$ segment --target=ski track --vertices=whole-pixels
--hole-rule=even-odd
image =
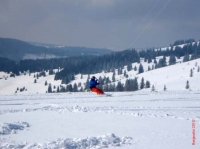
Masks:
[[[101,112],[109,114],[121,114],[130,115],[136,117],[149,117],[156,118],[154,117],[169,118],[175,118],[183,120],[187,120],[196,119],[198,122],[200,119],[200,117],[196,117],[193,115],[200,115],[200,106],[176,106],[172,107],[168,106],[157,107],[139,106],[97,106],[81,106],[82,103],[104,103],[108,102],[117,103],[135,102],[135,103],[139,102],[148,103],[158,102],[179,101],[200,101],[200,92],[191,92],[175,91],[173,92],[149,92],[133,93],[129,92],[128,95],[125,93],[120,94],[120,95],[113,93],[114,94],[106,99],[101,100],[101,96],[99,96],[100,100],[90,100],[97,96],[90,93],[82,93],[76,94],[72,93],[64,94],[46,94],[36,95],[32,96],[32,94],[28,95],[18,95],[0,96],[0,106],[13,105],[43,105],[38,100],[43,102],[43,101],[47,102],[45,105],[40,108],[34,108],[12,109],[8,109],[0,110],[0,115],[4,114],[13,113],[23,112],[46,111],[52,111],[61,113],[70,112],[85,112],[83,113],[92,112]],[[140,97],[147,96],[151,97],[147,100],[139,99],[118,99],[116,98],[123,97],[133,97],[137,96]],[[74,106],[59,106],[64,102],[67,104],[74,104]],[[183,97],[184,94],[187,95],[196,95],[193,97]],[[54,101],[59,100],[52,104],[48,104],[48,102]],[[70,98],[66,96],[71,94]],[[36,102],[30,103],[31,100]],[[178,97],[181,95],[182,97]],[[183,116],[180,115],[185,115]]]
[[[80,113],[84,114],[93,113],[102,113],[108,115],[124,115],[139,119],[151,118],[152,119],[159,118],[164,119],[175,119],[179,121],[190,121],[195,120],[198,125],[200,124],[200,106],[195,104],[191,105],[187,105],[187,102],[200,102],[200,92],[178,91],[168,91],[166,92],[140,92],[112,93],[111,97],[102,96],[98,96],[91,93],[71,93],[49,94],[4,95],[0,96],[0,115],[23,113],[40,112],[46,111],[51,112],[56,112],[60,114],[64,113]],[[50,148],[54,149],[58,148],[75,149],[97,149],[113,147],[118,147],[133,144],[133,138],[129,137],[119,137],[114,134],[108,134],[99,137],[77,138],[68,138],[55,140],[51,140],[47,143],[42,144],[38,143],[31,144],[26,142],[17,142],[0,137],[0,149],[5,149],[14,148],[12,149],[29,148],[34,149],[38,148],[43,149]],[[31,123],[30,125],[29,122],[18,122],[14,123],[4,123],[0,125],[1,127],[0,136],[4,135],[8,135],[22,131],[27,129],[27,127],[31,127]],[[172,104],[178,102],[178,105]]]

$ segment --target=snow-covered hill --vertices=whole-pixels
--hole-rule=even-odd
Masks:
[[[137,77],[140,84],[142,76],[145,80],[149,80],[155,87],[157,92],[152,92],[150,88],[141,90],[134,92],[113,92],[109,97],[105,95],[97,95],[91,92],[75,92],[47,94],[48,87],[45,83],[50,84],[54,90],[61,85],[61,81],[54,81],[54,75],[50,75],[47,71],[45,77],[42,76],[37,79],[37,73],[30,74],[27,72],[15,77],[10,77],[10,75],[0,71],[0,149],[102,149],[106,148],[113,149],[186,149],[198,149],[200,145],[200,130],[200,88],[199,84],[200,80],[200,72],[197,72],[200,63],[200,59],[195,60],[183,63],[181,59],[177,59],[177,64],[161,68],[148,71],[148,66],[152,67],[153,63],[147,63],[141,60],[145,72],[140,74],[135,70],[127,71],[127,66],[122,69],[126,70],[129,78],[125,78],[124,75],[118,75],[116,69],[116,80],[115,85],[120,80],[123,84],[128,79]],[[83,88],[89,74],[78,74],[70,84],[81,83]],[[113,73],[104,73],[90,74],[90,76],[103,77],[109,77],[111,81]],[[190,89],[185,89],[187,79],[189,81]],[[140,63],[133,63],[132,66],[138,67]],[[163,91],[164,85],[167,87],[167,91]],[[190,77],[191,68],[194,76]],[[24,88],[22,92],[19,91]]]
[[[190,86],[190,90],[200,90],[200,86],[199,86],[198,82],[200,82],[200,72],[197,72],[198,68],[200,65],[200,59],[198,59],[183,63],[181,59],[177,59],[177,64],[161,68],[148,71],[148,67],[152,67],[153,63],[148,63],[141,59],[141,62],[144,68],[145,73],[138,74],[138,71],[131,70],[127,72],[126,65],[122,71],[126,71],[129,77],[130,78],[125,78],[123,74],[121,75],[117,75],[117,69],[116,72],[116,81],[114,82],[116,86],[118,81],[121,81],[121,83],[125,84],[126,79],[134,79],[136,76],[139,84],[143,76],[144,80],[150,81],[151,85],[154,85],[157,91],[162,91],[165,85],[168,91],[177,90],[184,90],[188,79]],[[9,76],[11,74],[6,74],[2,72],[0,74],[0,94],[14,94],[18,88],[22,88],[24,87],[28,90],[24,92],[16,92],[19,93],[46,93],[48,86],[44,86],[46,80],[48,84],[51,83],[52,88],[57,89],[57,87],[61,85],[61,81],[54,81],[54,75],[48,75],[48,72],[46,77],[39,77],[36,84],[34,82],[35,78],[33,77],[37,73],[29,75],[28,72],[26,75],[22,74],[14,78]],[[81,85],[84,89],[88,76],[88,74],[83,75],[79,74],[80,75],[76,75],[75,80],[71,82],[72,86],[75,82],[77,84],[81,83]],[[111,81],[113,73],[109,73],[101,72],[103,73],[91,74],[89,75],[98,77],[96,78],[103,77],[109,77]],[[139,68],[139,63],[133,63],[132,66]],[[190,77],[190,72],[192,68],[193,72],[193,77]],[[157,61],[158,59],[161,57],[157,57]],[[170,59],[167,57],[167,61]]]

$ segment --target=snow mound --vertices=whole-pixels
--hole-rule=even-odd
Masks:
[[[0,135],[4,135],[13,134],[17,133],[17,131],[22,130],[26,129],[24,128],[31,126],[26,122],[18,122],[16,123],[6,123],[0,124]]]
[[[90,137],[83,139],[78,138],[74,139],[59,139],[56,141],[49,141],[48,143],[42,144],[36,143],[32,144],[24,143],[17,144],[13,142],[8,142],[4,139],[0,140],[0,146],[4,149],[8,149],[11,147],[14,149],[27,148],[34,149],[38,148],[43,149],[82,149],[101,149],[111,147],[118,147],[124,145],[130,145],[131,143],[132,138],[130,137],[124,137],[120,138],[113,134],[108,134],[98,137]]]

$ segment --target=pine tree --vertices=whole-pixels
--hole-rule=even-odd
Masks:
[[[135,76],[135,79],[133,81],[133,91],[137,91],[139,88],[137,78]]]
[[[129,79],[126,79],[125,86],[124,87],[124,91],[131,91],[131,84]]]
[[[73,92],[78,92],[78,88],[76,83],[74,83],[73,88]]]
[[[126,70],[124,70],[124,77],[126,77],[127,73],[126,75]]]
[[[151,91],[155,91],[155,89],[154,84],[151,89]]]
[[[135,65],[134,70],[135,71],[137,71],[137,67]]]
[[[142,77],[140,85],[140,89],[143,89],[145,87],[144,78]]]
[[[165,84],[164,87],[164,91],[168,90],[167,89]]]
[[[52,88],[51,84],[49,84],[48,89],[48,93],[52,93]]]
[[[73,88],[71,84],[67,85],[67,90],[68,92],[72,92],[73,90]]]
[[[129,63],[127,66],[127,71],[131,71],[132,69],[132,63]]]
[[[197,72],[200,72],[200,67],[198,66]]]
[[[116,89],[114,90],[119,91],[123,91],[124,89],[124,88],[120,81],[117,83]]]
[[[48,84],[46,80],[45,82],[45,86],[49,85]]]
[[[87,79],[85,85],[85,90],[89,89],[89,79]]]
[[[139,74],[144,72],[143,65],[140,63],[138,72]]]
[[[189,83],[189,81],[187,79],[186,86],[185,88],[188,89],[190,88]]]
[[[145,86],[145,88],[150,88],[150,83],[147,79]]]
[[[148,71],[152,70],[151,69],[149,65],[148,67]]]
[[[191,69],[190,72],[190,77],[193,77],[193,69]]]
[[[37,80],[35,78],[34,83],[37,83]]]
[[[112,78],[112,82],[115,82],[115,72],[113,72]]]
[[[57,93],[60,92],[59,85],[57,88]]]

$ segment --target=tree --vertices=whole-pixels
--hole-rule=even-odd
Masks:
[[[115,82],[115,72],[114,70],[112,77],[112,82]]]
[[[134,70],[135,71],[137,71],[137,67],[135,65]]]
[[[140,85],[140,89],[143,89],[145,87],[144,78],[142,77]]]
[[[186,86],[185,88],[188,89],[190,88],[189,83],[189,81],[187,79]]]
[[[52,93],[52,88],[51,84],[49,84],[48,89],[48,93]]]
[[[185,54],[184,59],[183,57],[183,62],[186,62],[190,60],[189,58],[189,54]]]
[[[152,70],[151,69],[149,65],[148,67],[148,71]]]
[[[74,83],[73,88],[73,92],[78,92],[78,87],[76,83]]]
[[[145,88],[150,88],[150,81],[147,80],[145,86]]]
[[[67,86],[67,91],[72,92],[73,90],[73,88],[71,84],[70,84],[68,85]]]
[[[154,84],[151,89],[151,91],[155,91],[155,89]]]
[[[34,83],[37,83],[37,80],[35,78]]]
[[[85,85],[85,90],[89,89],[89,79],[87,79]]]
[[[129,63],[127,66],[127,71],[131,71],[132,69],[132,63]]]
[[[191,69],[190,72],[190,77],[193,77],[193,69]]]
[[[140,63],[138,72],[139,74],[144,72],[143,65]]]
[[[48,84],[46,80],[45,82],[45,86],[49,85]]]
[[[174,55],[171,55],[169,58],[169,65],[172,65],[176,63],[176,59]]]
[[[167,89],[165,84],[164,87],[164,91],[168,90]]]
[[[57,88],[57,92],[60,92],[59,85]]]
[[[124,88],[120,81],[117,83],[116,89],[114,90],[119,91],[123,91],[124,89]]]

